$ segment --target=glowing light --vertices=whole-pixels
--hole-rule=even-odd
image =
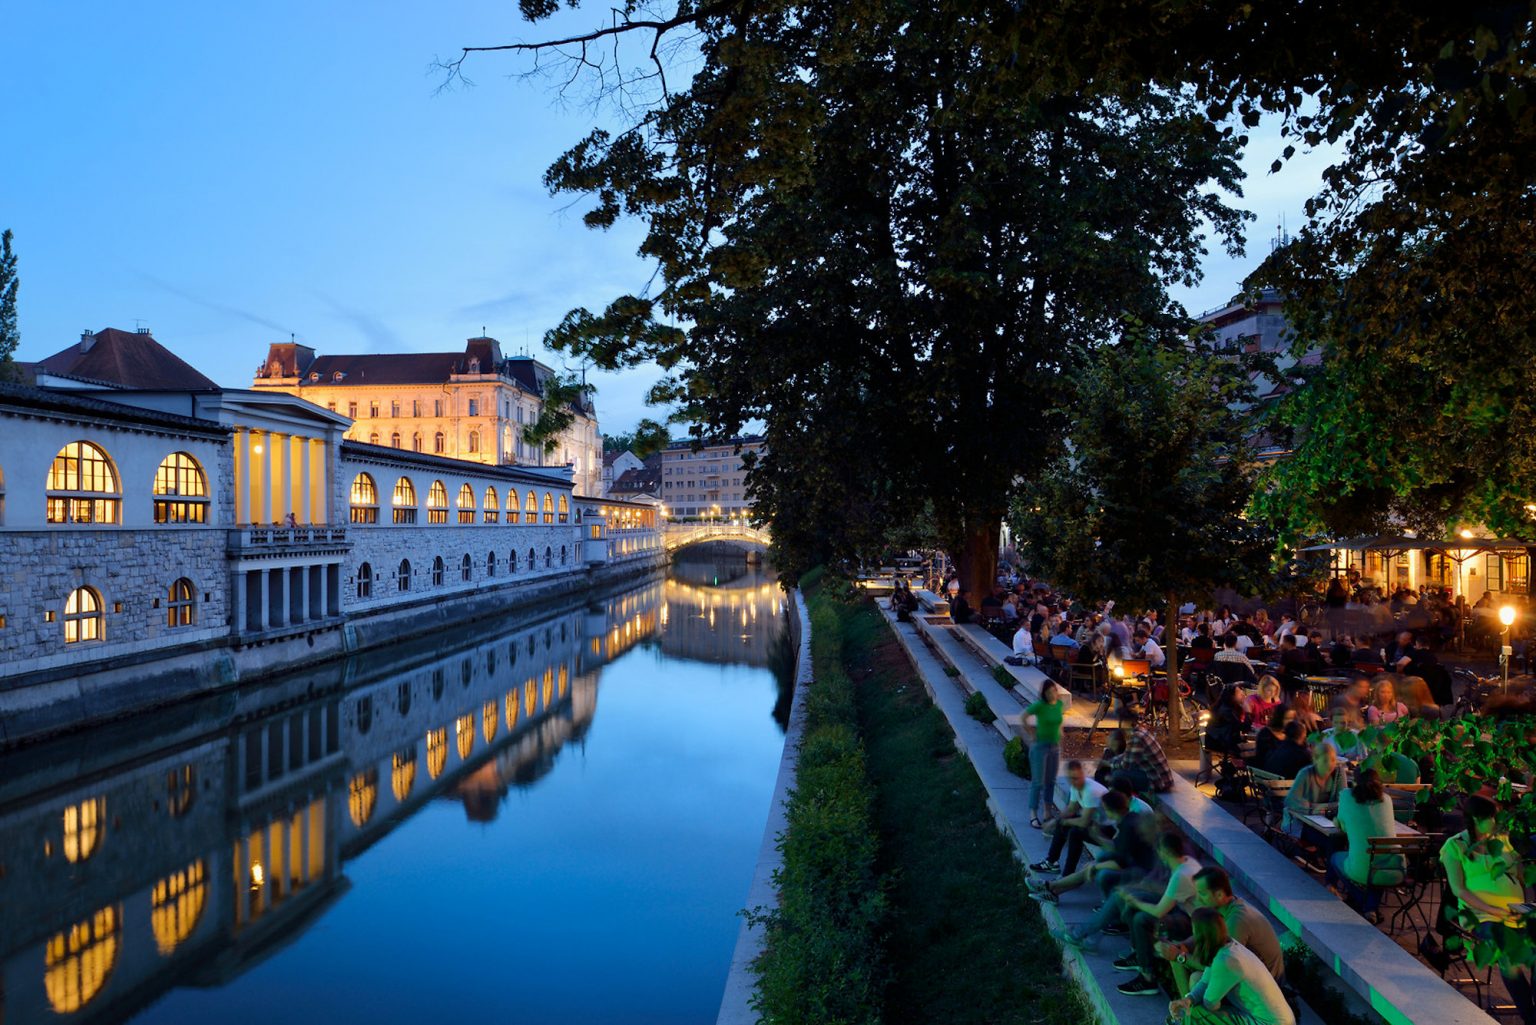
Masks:
[[[1471,539],[1474,536],[1471,530],[1464,528],[1459,531],[1459,535],[1462,539],[1467,540]]]
[[[1505,605],[1499,609],[1498,615],[1501,624],[1507,628],[1512,625],[1516,617],[1516,611],[1513,606]]]
[[[262,863],[256,862],[251,865],[252,890],[258,889],[264,885],[265,879],[265,875]]]

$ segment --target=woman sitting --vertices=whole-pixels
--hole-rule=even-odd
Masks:
[[[1255,692],[1247,698],[1246,707],[1248,722],[1256,726],[1266,723],[1270,718],[1273,709],[1284,705],[1283,691],[1279,680],[1271,674],[1264,674],[1258,681]]]
[[[1361,772],[1355,784],[1340,795],[1336,821],[1347,839],[1347,849],[1333,853],[1329,862],[1328,881],[1357,899],[1360,910],[1373,919],[1379,899],[1369,886],[1396,886],[1402,882],[1404,870],[1402,855],[1380,855],[1373,861],[1369,852],[1370,840],[1378,838],[1390,838],[1396,835],[1393,805],[1387,800],[1379,773],[1374,768]]]
[[[1475,794],[1468,799],[1465,810],[1467,829],[1446,840],[1439,855],[1450,887],[1456,897],[1466,926],[1480,939],[1497,942],[1501,950],[1512,947],[1513,934],[1522,928],[1520,916],[1511,909],[1524,901],[1521,862],[1506,836],[1498,832],[1495,820],[1498,808],[1491,799]],[[1536,992],[1533,988],[1531,965],[1508,963],[1500,957],[1500,971],[1522,1021],[1529,1025],[1536,1022]]]
[[[1409,711],[1407,705],[1397,699],[1395,682],[1388,676],[1383,675],[1374,681],[1372,697],[1366,711],[1367,722],[1371,725],[1385,725],[1408,717]]]
[[[1270,756],[1285,739],[1287,724],[1295,720],[1295,713],[1281,702],[1274,706],[1268,714],[1266,725],[1257,732],[1254,763],[1262,768],[1266,765]]]
[[[1218,909],[1203,906],[1194,911],[1192,917],[1192,950],[1188,957],[1201,970],[1195,978],[1188,997],[1170,1002],[1169,1021],[1182,1021],[1188,1025],[1295,1025],[1296,1020],[1277,982],[1256,954],[1230,937],[1226,923]]]

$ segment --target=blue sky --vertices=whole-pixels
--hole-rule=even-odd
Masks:
[[[477,87],[442,91],[431,62],[465,44],[502,43],[547,32],[520,22],[512,1],[426,4],[381,0],[365,3],[56,3],[10,0],[0,16],[0,117],[7,156],[0,160],[0,226],[14,229],[21,273],[21,359],[38,359],[68,345],[86,328],[149,326],[159,340],[225,386],[247,386],[270,341],[297,338],[325,352],[452,350],[484,328],[510,351],[540,351],[539,338],[566,310],[643,288],[650,270],[633,254],[642,232],[633,222],[601,234],[580,225],[583,204],[548,195],[539,181],[548,163],[603,116],[580,102],[563,102],[551,82],[520,79],[516,57],[480,56],[467,70]],[[1262,255],[1282,214],[1295,224],[1322,162],[1305,158],[1277,178],[1263,172],[1281,147],[1269,141],[1253,148],[1247,206],[1260,216],[1251,228],[1250,254]],[[642,400],[655,370],[593,376],[603,428],[621,432],[646,413]],[[1224,303],[1249,265],[1213,253],[1205,285],[1178,297],[1199,310]],[[553,28],[586,26],[595,9],[560,16]]]

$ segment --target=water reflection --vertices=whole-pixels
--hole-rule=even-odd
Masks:
[[[349,889],[343,867],[432,802],[456,802],[470,822],[490,823],[504,813],[509,793],[542,780],[567,745],[583,740],[595,717],[601,667],[639,645],[654,646],[669,657],[767,667],[773,654],[783,597],[763,570],[729,562],[717,565],[690,564],[683,573],[526,623],[475,624],[454,644],[420,640],[241,689],[141,720],[19,751],[0,761],[0,1021],[120,1021],[154,1003],[174,986],[222,987],[295,940]]]

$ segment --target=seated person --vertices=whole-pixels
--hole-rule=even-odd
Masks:
[[[1284,705],[1284,695],[1279,680],[1267,673],[1259,678],[1255,691],[1247,699],[1246,707],[1249,723],[1260,726],[1268,721],[1273,709]]]
[[[1034,665],[1038,660],[1034,648],[1034,638],[1027,623],[1023,623],[1012,636],[1012,652],[1025,664]]]
[[[1166,657],[1161,647],[1150,636],[1148,631],[1144,628],[1138,630],[1134,636],[1132,646],[1132,652],[1134,656],[1147,659],[1150,669],[1161,668],[1166,662]]]
[[[1283,728],[1283,739],[1278,743],[1274,744],[1267,755],[1259,764],[1263,770],[1286,779],[1294,779],[1305,768],[1312,763],[1312,754],[1304,725],[1295,718],[1295,712],[1287,710],[1287,720]]]
[[[1106,895],[1116,886],[1142,879],[1151,871],[1155,862],[1153,839],[1156,829],[1155,816],[1130,811],[1130,802],[1122,792],[1110,791],[1101,797],[1101,808],[1108,826],[1115,829],[1111,849],[1103,858],[1099,858],[1083,869],[1055,880],[1044,881],[1031,875],[1026,881],[1031,897],[1042,902],[1055,903],[1060,895],[1094,881]]]
[[[1371,698],[1371,683],[1369,678],[1363,674],[1352,674],[1349,684],[1340,690],[1331,703],[1331,710],[1340,708],[1347,709],[1355,718],[1364,721]]]
[[[1255,954],[1278,983],[1284,979],[1284,958],[1280,942],[1268,918],[1260,911],[1235,897],[1229,876],[1221,867],[1211,866],[1203,869],[1195,875],[1196,908],[1212,908],[1218,911],[1226,923],[1229,935]],[[1178,936],[1170,931],[1170,939],[1157,944],[1154,951],[1169,964],[1174,980],[1176,994],[1186,996],[1189,991],[1188,961],[1192,946],[1187,936]]]
[[[1127,995],[1154,995],[1162,992],[1156,976],[1158,962],[1155,947],[1158,932],[1185,936],[1189,930],[1189,916],[1196,906],[1198,890],[1195,880],[1201,869],[1199,862],[1192,856],[1183,837],[1176,833],[1167,833],[1159,840],[1159,859],[1170,875],[1160,895],[1153,898],[1128,890],[1118,891],[1123,906],[1122,919],[1129,928],[1133,950],[1113,964],[1119,970],[1137,970],[1137,976],[1117,986],[1120,992]]]
[[[1210,756],[1212,752],[1234,755],[1240,754],[1243,741],[1247,734],[1246,710],[1243,701],[1243,692],[1238,686],[1229,686],[1222,689],[1206,726],[1200,759],[1200,775],[1209,774],[1211,767]]]
[[[1323,741],[1332,747],[1340,760],[1353,763],[1361,762],[1368,756],[1369,752],[1360,734],[1363,724],[1359,714],[1342,705],[1334,708],[1331,717],[1332,726],[1323,733]]]
[[[1160,744],[1148,730],[1140,726],[1135,713],[1128,713],[1122,717],[1122,722],[1129,731],[1124,751],[1107,759],[1112,778],[1125,775],[1139,793],[1163,793],[1172,789],[1173,777],[1165,754]]]
[[[1439,859],[1445,870],[1447,882],[1458,903],[1461,918],[1477,938],[1495,942],[1506,950],[1517,937],[1509,935],[1523,929],[1521,918],[1511,907],[1525,901],[1519,859],[1514,856],[1508,836],[1500,832],[1496,823],[1497,805],[1485,796],[1471,795],[1465,804],[1465,830],[1449,838],[1441,848]],[[1536,1022],[1536,993],[1533,989],[1532,970],[1530,964],[1509,964],[1501,957],[1499,969],[1523,1022]]]
[[[1386,799],[1380,775],[1374,768],[1360,772],[1355,784],[1341,793],[1336,820],[1347,840],[1347,850],[1334,852],[1329,861],[1328,881],[1355,898],[1352,902],[1368,915],[1373,915],[1379,902],[1377,894],[1365,888],[1370,885],[1395,886],[1402,882],[1405,868],[1401,855],[1381,855],[1373,862],[1369,854],[1369,841],[1375,838],[1393,838],[1396,832],[1392,803]]]
[[[1409,713],[1407,705],[1397,699],[1395,683],[1390,676],[1383,674],[1374,681],[1372,697],[1366,711],[1366,720],[1369,725],[1382,725],[1389,724],[1408,717]]]
[[[1351,654],[1351,664],[1356,665],[1379,667],[1384,666],[1380,650],[1371,647],[1370,639],[1364,636],[1355,638]]]
[[[1067,804],[1058,815],[1045,824],[1045,830],[1052,837],[1047,856],[1041,861],[1031,864],[1028,868],[1038,873],[1060,873],[1070,875],[1075,872],[1099,810],[1102,797],[1109,792],[1104,785],[1088,777],[1081,761],[1073,760],[1066,764]],[[1065,863],[1059,862],[1064,848],[1066,855]]]
[[[1295,719],[1294,713],[1282,703],[1271,708],[1268,715],[1256,733],[1253,763],[1256,767],[1269,771],[1266,766],[1270,756],[1285,739],[1285,726]]]
[[[1296,1020],[1278,984],[1260,959],[1246,947],[1232,938],[1220,912],[1213,908],[1197,908],[1192,918],[1192,942],[1188,961],[1200,970],[1188,996],[1169,1003],[1169,1019],[1194,1025],[1296,1025]]]
[[[1311,664],[1307,654],[1298,646],[1294,632],[1281,637],[1279,651],[1279,672],[1282,685],[1288,694],[1293,694],[1303,686],[1302,678],[1309,674]]]
[[[1344,782],[1344,773],[1339,769],[1337,753],[1334,747],[1324,741],[1317,741],[1312,746],[1312,762],[1299,771],[1285,801],[1282,829],[1291,837],[1300,838],[1302,834],[1302,824],[1296,816],[1305,814],[1331,817],[1335,814]]]
[[[1160,834],[1156,844],[1157,861],[1168,878],[1160,885],[1150,885],[1150,881],[1123,882],[1112,890],[1105,901],[1086,923],[1051,932],[1052,936],[1065,944],[1091,950],[1096,949],[1100,932],[1119,933],[1132,929],[1129,919],[1143,913],[1153,916],[1146,931],[1146,954],[1150,962],[1152,955],[1152,932],[1158,920],[1180,909],[1185,916],[1193,907],[1194,890],[1193,877],[1200,867],[1199,862],[1188,854],[1183,836],[1172,832]],[[1124,923],[1125,929],[1117,927],[1116,922]]]

